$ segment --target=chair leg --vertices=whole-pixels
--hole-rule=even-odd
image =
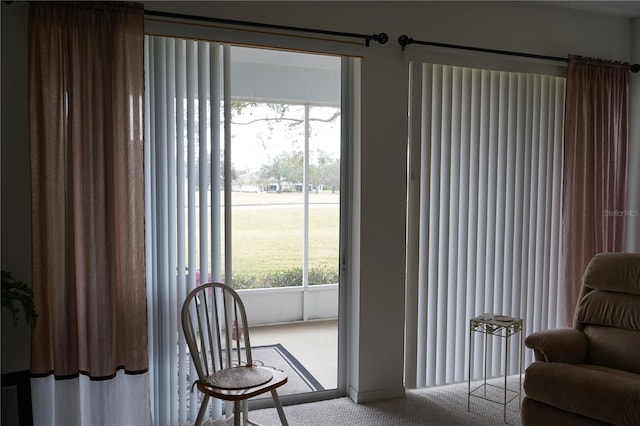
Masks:
[[[274,389],[271,391],[276,407],[282,426],[288,426],[288,423],[286,418],[285,415],[282,404],[278,395],[277,390]]]
[[[242,402],[243,422],[243,426],[247,426],[252,423],[249,421],[248,412],[248,402],[247,400],[243,400]]]
[[[195,424],[195,426],[201,426],[203,419],[205,413],[207,408],[210,397],[208,395],[204,395],[198,414]]]
[[[234,404],[234,426],[240,426],[241,424],[241,401],[235,401]]]

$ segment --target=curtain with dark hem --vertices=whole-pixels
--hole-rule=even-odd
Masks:
[[[115,424],[122,421],[150,423],[149,405],[144,233],[143,112],[144,80],[144,14],[141,4],[87,3],[31,3],[29,19],[29,105],[32,183],[33,287],[38,318],[32,337],[32,383],[34,387],[34,419],[37,423],[68,424]],[[123,376],[136,376],[135,392],[120,382]],[[126,406],[139,413],[131,416]]]
[[[589,260],[599,252],[624,252],[624,226],[625,222],[628,133],[628,120],[629,64],[574,56],[570,56],[568,67],[566,103],[563,191],[563,262],[562,268],[564,291],[563,298],[564,326],[573,326],[575,309],[582,283],[582,275]]]

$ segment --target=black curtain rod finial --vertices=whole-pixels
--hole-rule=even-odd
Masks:
[[[389,38],[387,34],[383,32],[384,33],[376,34],[371,35],[373,36],[368,36],[365,41],[366,48],[370,46],[370,41],[373,40],[379,43],[380,44],[385,44],[388,42]]]
[[[402,49],[403,51],[407,45],[413,43],[414,40],[406,35],[401,35],[398,40],[398,43],[401,45]]]
[[[387,33],[382,32],[382,33],[374,35],[375,40],[380,44],[385,44],[388,42],[389,38],[387,34]]]
[[[640,64],[633,64],[630,66],[630,70],[632,73],[636,73],[640,72]]]

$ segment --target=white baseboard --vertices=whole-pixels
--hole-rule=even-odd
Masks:
[[[356,403],[361,403],[377,401],[398,398],[402,398],[406,396],[405,387],[383,389],[381,390],[359,392],[350,386],[349,389],[349,397]]]

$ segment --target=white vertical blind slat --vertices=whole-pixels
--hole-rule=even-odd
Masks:
[[[548,315],[549,283],[548,279],[549,251],[548,243],[550,238],[549,231],[549,215],[545,214],[549,206],[548,194],[549,180],[549,169],[548,145],[546,142],[551,136],[551,130],[549,127],[549,117],[550,107],[549,102],[550,82],[548,77],[542,76],[540,79],[540,93],[541,97],[540,106],[540,117],[538,145],[539,156],[538,167],[539,172],[537,178],[539,184],[538,189],[538,198],[537,202],[539,214],[537,218],[537,235],[536,240],[538,244],[536,251],[541,254],[537,259],[536,266],[539,276],[539,283],[538,287],[540,291],[537,298],[542,302],[539,310],[540,316],[538,323],[546,326],[546,319]]]
[[[186,299],[187,290],[186,275],[180,272],[186,271],[186,242],[185,188],[183,184],[178,184],[176,188],[176,221],[177,243],[177,270],[178,274],[177,299],[182,300]],[[176,178],[186,176],[185,151],[185,111],[183,102],[175,102],[176,114]],[[186,99],[186,63],[182,60],[185,56],[185,40],[175,40],[175,61],[176,99]],[[188,397],[187,364],[188,354],[186,350],[186,341],[183,333],[178,333],[178,376],[179,380],[178,395],[178,401],[186,401]],[[187,412],[185,404],[180,404],[178,408],[178,424],[184,424],[187,420]]]
[[[148,236],[153,235],[154,211],[151,207],[155,196],[152,183],[152,172],[148,166],[145,172],[145,237],[148,243],[145,244],[146,274],[145,278],[147,283],[152,282],[153,277],[155,253],[154,244],[148,244],[153,239]],[[155,137],[154,118],[149,113],[155,98],[152,93],[148,93],[145,97],[145,130],[144,157],[145,164],[151,164],[151,159],[153,155],[153,147],[149,142],[150,138]],[[150,64],[150,57],[149,52],[153,47],[150,43],[149,39],[145,38],[145,78],[145,87],[149,88],[154,80],[154,73]],[[157,401],[159,397],[156,385],[157,380],[154,367],[152,361],[152,354],[149,350],[149,382],[151,397]],[[151,324],[154,318],[153,304],[156,299],[155,287],[147,285],[147,301],[148,305],[147,315],[148,323]],[[156,341],[157,337],[155,332],[150,332],[148,336],[148,343],[149,347],[153,347]],[[152,419],[156,418],[156,412],[152,409]]]
[[[221,62],[221,57],[220,46],[215,43],[210,43],[210,50],[209,54],[210,66],[209,72],[212,77],[210,85],[210,119],[211,159],[221,159],[221,145],[220,130],[221,126],[220,115],[220,99],[222,99],[221,74],[218,69]],[[221,218],[217,215],[211,214],[212,255],[212,270],[211,268],[212,281],[220,282],[222,279],[222,273],[221,256],[216,254],[221,253]],[[221,175],[220,161],[211,160],[210,172],[212,189],[214,184]],[[212,212],[220,212],[221,205],[221,198],[219,190],[211,190],[211,200]]]
[[[523,193],[523,229],[522,244],[523,248],[522,257],[522,274],[520,281],[526,288],[526,296],[521,306],[521,311],[525,317],[525,324],[534,324],[533,317],[535,306],[532,305],[530,310],[527,301],[534,301],[534,283],[531,274],[532,269],[530,260],[533,252],[531,249],[531,241],[533,237],[531,231],[531,207],[530,191],[532,163],[531,157],[532,121],[532,100],[530,102],[533,76],[527,76],[527,90],[524,94],[528,99],[524,106],[526,109],[525,121],[523,149],[524,160],[523,165],[523,176],[524,176],[522,189]]]
[[[168,253],[166,279],[168,284],[165,295],[168,312],[177,312],[178,302],[175,293],[177,282],[177,256],[176,249],[177,231],[175,227],[169,226],[167,234],[167,245],[166,249]],[[172,101],[166,104],[166,115],[165,120],[167,131],[166,158],[167,176],[165,181],[168,188],[174,188],[176,180],[176,165],[175,161],[176,149],[175,144],[167,142],[175,139],[176,129],[175,112],[175,105]],[[175,58],[174,41],[169,39],[166,42],[166,72],[165,89],[167,100],[176,98],[175,73]],[[170,399],[168,404],[172,423],[177,422],[178,387],[177,383],[178,377],[174,374],[169,374],[165,372],[169,386]],[[172,208],[176,203],[176,193],[173,189],[166,192],[167,212],[167,224],[175,223],[177,211]],[[166,328],[168,332],[172,330],[177,330],[177,316],[169,314],[166,318],[167,324]],[[169,333],[167,341],[170,347],[177,348],[177,333]],[[178,353],[174,350],[168,353],[170,366],[177,366]]]
[[[476,261],[478,265],[477,278],[479,285],[477,287],[477,296],[481,306],[478,312],[486,312],[488,308],[487,298],[486,296],[488,288],[486,285],[487,279],[486,257],[487,247],[487,224],[488,184],[487,180],[488,172],[488,139],[490,116],[490,104],[489,73],[484,71],[480,71],[480,88],[479,111],[480,115],[478,141],[479,145],[478,184],[478,224],[476,238],[478,251]]]
[[[466,379],[468,360],[468,319],[485,312],[496,312],[525,319],[525,334],[557,324],[558,276],[558,256],[559,252],[562,133],[564,100],[564,78],[423,64],[422,143],[418,289],[419,298],[417,320],[426,324],[419,324],[416,383],[418,387],[457,382]],[[490,341],[489,351],[496,354],[490,366],[490,375],[504,374],[505,341]],[[515,372],[520,351],[511,351],[509,358],[510,373]],[[480,377],[482,357],[474,356],[474,378]]]
[[[561,222],[561,217],[553,215],[552,220],[550,266],[550,282],[560,282],[561,278],[560,260],[561,254],[560,250]],[[549,313],[548,324],[549,328],[555,328],[559,326],[562,313],[561,314],[560,286],[555,287],[551,286],[549,305],[551,308]],[[563,181],[562,169],[563,143],[556,143],[553,147],[553,182]],[[554,94],[554,111],[558,111],[563,110],[564,106],[565,88],[566,80],[559,78],[556,82],[556,88]],[[561,185],[553,185],[553,200],[552,211],[561,210],[562,189]],[[563,119],[556,114],[554,117],[554,140],[559,141],[563,141]]]
[[[461,110],[460,120],[461,134],[460,181],[460,224],[461,230],[459,235],[461,241],[469,241],[472,233],[471,218],[471,201],[468,195],[472,184],[470,180],[471,154],[471,130],[469,125],[471,118],[471,69],[462,69],[462,95],[460,100]],[[459,348],[465,348],[468,334],[466,312],[473,311],[475,298],[471,296],[475,293],[475,281],[469,279],[471,267],[470,261],[471,253],[471,245],[458,244],[458,256],[460,260],[461,269],[459,273],[461,293],[464,298],[464,304],[461,300],[459,305],[466,308],[459,310],[457,320],[458,327],[457,332],[462,342]],[[464,376],[469,360],[468,350],[457,350],[462,351],[464,357],[462,365],[458,365],[457,369]],[[456,382],[461,380],[457,375]]]
[[[455,171],[449,168],[442,173],[447,177],[441,181],[441,187],[440,191],[442,196],[441,206],[445,206],[441,211],[441,217],[443,224],[443,235],[439,243],[447,253],[443,268],[445,272],[441,278],[441,282],[455,282],[455,271],[453,267],[454,256],[451,251],[456,246],[449,244],[449,240],[456,238],[457,231],[452,215],[457,197],[455,186]],[[442,156],[441,164],[449,164],[456,144],[444,142],[453,140],[453,128],[454,112],[450,107],[453,101],[454,94],[452,73],[450,67],[443,67],[444,86],[448,87],[443,92],[443,117],[441,141],[440,143]],[[446,353],[448,357],[455,356],[455,336],[452,332],[444,336],[446,343]],[[449,300],[456,297],[456,285],[445,285],[441,295],[443,301]],[[448,309],[444,302],[443,317],[446,324],[454,324],[455,318],[455,310]],[[445,380],[452,379],[454,371],[450,370],[445,373]]]
[[[195,160],[196,157],[195,152],[197,129],[196,128],[196,120],[195,95],[197,79],[197,68],[195,64],[196,56],[196,42],[188,40],[186,42],[186,88],[187,88],[185,101],[186,107],[187,151],[187,237],[188,245],[187,266],[188,276],[187,291],[193,290],[196,286],[197,252],[197,222],[196,199],[196,186],[197,172]]]
[[[163,321],[167,309],[168,273],[168,253],[167,244],[168,234],[156,235],[157,244],[155,278],[158,282],[154,321]],[[165,102],[167,94],[164,85],[166,78],[166,71],[163,67],[156,72],[155,88],[163,88],[156,91],[156,101],[163,105],[155,109],[156,129],[156,140],[167,141],[166,117],[167,113]],[[165,145],[159,145],[154,148],[155,160],[155,184],[167,184],[167,165]],[[170,398],[167,373],[161,368],[156,370],[159,388],[159,399]],[[167,225],[167,208],[156,208],[156,227],[163,227]],[[159,68],[165,59],[164,52],[164,43],[160,42],[156,46],[155,66]],[[155,199],[156,205],[166,205],[166,194],[160,191],[155,191]],[[158,341],[167,341],[170,337],[168,327],[162,327],[158,333]],[[162,411],[161,416],[168,416],[171,408],[167,404]],[[169,362],[164,353],[165,363]]]
[[[443,179],[441,146],[443,114],[442,101],[443,83],[434,83],[433,92],[433,113],[431,157],[437,164],[431,163],[431,190],[430,239],[429,297],[433,300],[431,308],[433,325],[435,329],[435,356],[432,363],[436,382],[440,383],[444,381],[445,374],[446,346],[445,336],[439,331],[446,322],[443,313],[447,306],[442,303],[446,300],[442,295],[443,288],[441,284],[444,272],[443,263],[446,259],[445,252],[442,247],[443,235],[442,223],[446,218],[442,218],[446,206],[442,207],[441,179]],[[434,82],[443,80],[442,67],[434,68]],[[438,256],[441,252],[444,256]]]
[[[200,284],[205,283],[209,281],[209,225],[210,224],[208,210],[209,202],[208,198],[209,178],[209,151],[210,145],[208,125],[208,121],[209,115],[208,110],[210,90],[209,49],[208,43],[204,42],[197,42],[197,78],[198,85],[197,89],[198,97],[198,147],[199,201],[199,240],[200,256],[199,260],[200,270]]]
[[[452,135],[452,156],[459,159],[460,168],[452,170],[452,189],[453,198],[451,214],[455,234],[454,241],[465,237],[466,229],[466,211],[463,207],[465,199],[462,188],[466,182],[463,162],[467,156],[464,152],[463,129],[462,122],[464,113],[463,109],[456,109],[452,115],[451,129]],[[456,297],[462,307],[466,304],[466,293],[465,282],[462,278],[465,273],[465,261],[464,256],[460,256],[462,248],[457,244],[450,246],[450,261],[452,272],[456,277],[454,286]],[[459,350],[465,346],[466,336],[464,329],[465,318],[462,314],[462,308],[450,312],[449,324],[455,324],[455,331],[454,335],[455,343],[452,354],[456,357],[456,366],[465,365],[465,359],[464,350]],[[461,104],[464,91],[462,69],[453,67],[453,104]],[[455,367],[451,381],[460,381],[464,376],[464,370]]]
[[[437,205],[439,222],[438,258],[438,324],[451,324],[449,314],[450,310],[446,302],[451,298],[455,298],[454,287],[448,285],[450,272],[449,264],[451,259],[449,240],[451,236],[451,219],[450,215],[451,209],[451,170],[448,166],[440,169],[439,201]],[[442,67],[441,120],[438,147],[440,155],[440,165],[446,165],[450,163],[451,137],[451,78],[450,67]],[[438,381],[444,383],[451,375],[451,371],[445,368],[444,361],[453,351],[452,342],[453,336],[449,334],[439,333],[440,347],[442,357],[437,359]]]
[[[153,397],[154,423],[159,424],[190,424],[195,420],[199,406],[197,393],[191,393],[189,385],[196,377],[196,371],[192,369],[183,334],[180,330],[180,310],[187,293],[197,285],[197,274],[201,274],[200,281],[208,278],[210,259],[209,243],[214,237],[210,231],[216,229],[210,223],[208,192],[199,189],[218,186],[219,174],[209,173],[208,166],[220,160],[211,158],[210,100],[213,96],[210,88],[211,68],[208,43],[148,36],[145,41],[146,51],[147,72],[146,127],[147,131],[145,177],[147,188],[146,206],[147,258],[147,285],[149,297],[150,349],[154,359],[150,363]],[[220,404],[212,404],[214,415],[221,413]]]
[[[514,281],[514,272],[518,269],[515,260],[519,252],[519,248],[515,241],[515,236],[517,235],[516,224],[519,222],[514,219],[520,214],[517,210],[516,179],[517,179],[517,143],[513,143],[517,138],[518,116],[519,109],[516,102],[518,98],[519,79],[517,74],[511,73],[509,76],[509,92],[508,99],[509,105],[516,105],[516,108],[508,108],[507,125],[507,136],[506,173],[505,202],[506,206],[505,215],[505,258],[504,265],[505,271],[504,275],[506,280]],[[514,315],[520,316],[519,307],[514,301],[519,300],[520,294],[517,286],[510,286],[508,294],[505,295],[505,300],[503,312],[514,312]]]
[[[419,235],[418,244],[420,253],[428,253],[429,233],[429,211],[428,207],[430,184],[430,174],[424,171],[430,169],[430,149],[423,141],[431,132],[430,120],[432,108],[431,101],[432,82],[431,82],[432,68],[425,65],[422,69],[422,86],[423,90],[421,102],[421,144],[424,145],[420,151],[420,168],[422,172],[419,177],[420,181],[419,210]],[[422,344],[432,336],[431,322],[427,320],[428,310],[428,289],[427,285],[428,260],[425,256],[418,256],[418,268],[418,327],[416,365],[416,387],[425,387],[430,370],[427,362],[426,345]]]
[[[222,78],[224,83],[222,89],[223,95],[224,135],[223,143],[224,145],[224,156],[227,158],[232,158],[231,140],[232,139],[231,130],[231,47],[225,44],[222,49]],[[224,266],[226,273],[226,284],[231,286],[233,285],[232,278],[233,273],[232,266],[232,240],[231,231],[232,227],[231,218],[231,207],[232,203],[231,194],[231,179],[224,179],[224,209],[225,213],[224,232],[225,237],[224,242],[225,263]],[[224,161],[224,176],[232,176],[231,161]]]

